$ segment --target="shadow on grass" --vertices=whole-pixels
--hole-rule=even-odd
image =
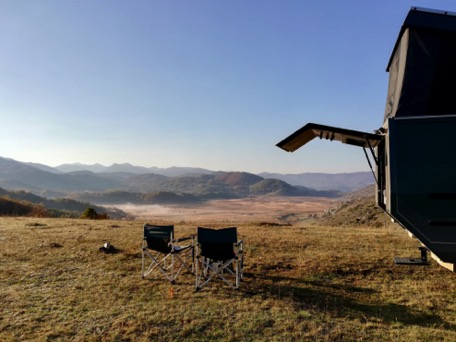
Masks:
[[[362,321],[392,323],[425,327],[444,327],[445,329],[456,330],[456,325],[446,321],[434,313],[405,305],[382,301],[377,291],[373,289],[360,287],[348,284],[333,284],[328,281],[310,280],[280,276],[275,276],[245,273],[246,280],[251,279],[246,287],[246,293],[251,295],[256,294],[291,301],[301,310],[305,310],[316,313],[323,312],[337,318],[345,318],[358,319]]]

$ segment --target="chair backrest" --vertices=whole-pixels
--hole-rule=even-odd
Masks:
[[[237,227],[232,227],[220,229],[215,229],[199,227],[197,229],[197,242],[200,246],[200,255],[215,260],[227,260],[232,259],[235,255],[233,244],[237,242]]]
[[[174,236],[174,225],[152,225],[146,223],[144,226],[144,239],[147,243],[147,247],[153,250],[163,253],[170,253],[172,248],[170,244]]]

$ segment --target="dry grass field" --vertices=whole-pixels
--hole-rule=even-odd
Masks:
[[[24,218],[0,218],[0,341],[53,340],[96,341],[321,341],[456,341],[456,275],[431,261],[431,265],[419,267],[394,266],[393,256],[418,256],[417,243],[398,227],[375,228],[361,227],[323,227],[303,218],[289,225],[269,225],[257,215],[250,221],[242,218],[241,210],[218,221],[205,215],[183,219],[179,217],[148,218],[149,223],[175,223],[177,237],[193,233],[197,225],[205,224],[220,227],[238,220],[238,231],[245,244],[245,280],[236,292],[217,280],[199,292],[194,292],[194,277],[184,272],[173,287],[160,277],[144,280],[140,278],[142,229],[144,220],[126,221]],[[107,240],[119,250],[117,254],[104,254],[98,250]]]

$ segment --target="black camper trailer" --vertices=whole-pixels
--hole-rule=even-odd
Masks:
[[[421,242],[441,264],[455,272],[456,260],[456,87],[453,83],[456,78],[456,13],[412,8],[404,21],[387,67],[389,74],[389,81],[386,106],[383,126],[373,133],[369,133],[309,123],[276,145],[288,152],[294,151],[314,138],[327,139],[362,147],[367,154],[370,150],[375,163],[376,189],[376,203]]]

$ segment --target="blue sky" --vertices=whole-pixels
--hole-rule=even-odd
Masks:
[[[359,130],[372,131],[382,125],[388,80],[386,66],[402,23],[411,6],[456,11],[456,1],[349,0],[253,1],[159,0],[13,1],[0,0],[0,130],[2,138],[0,156],[54,166],[66,163],[104,164],[121,163],[156,167],[187,166],[230,171],[297,173],[306,172],[348,172],[369,170],[362,150],[336,142],[314,141],[293,153],[286,153],[274,145],[309,121]]]

